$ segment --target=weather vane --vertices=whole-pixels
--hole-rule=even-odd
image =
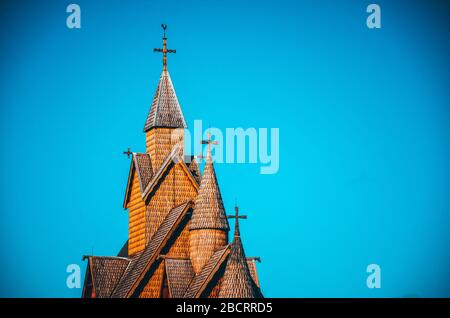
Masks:
[[[161,26],[163,29],[163,37],[165,38],[166,37],[166,33],[165,33],[167,28],[167,24],[161,24]]]

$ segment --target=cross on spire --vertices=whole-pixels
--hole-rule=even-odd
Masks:
[[[161,24],[161,26],[163,29],[163,48],[154,48],[153,52],[159,52],[163,53],[163,70],[166,71],[167,69],[167,53],[176,53],[176,50],[171,49],[167,49],[167,42],[166,33],[167,25],[163,24]]]
[[[247,219],[247,216],[245,215],[239,215],[239,207],[237,206],[235,206],[235,214],[233,215],[228,215],[227,218],[232,219],[230,218],[235,218],[235,230],[234,237],[240,237],[239,223],[239,219]]]
[[[127,155],[127,158],[130,158],[130,154],[131,155],[134,153],[132,152],[131,151],[129,147],[128,147],[127,151],[123,151],[123,154]]]
[[[261,258],[259,256],[255,256],[253,257],[248,257],[245,259],[249,260],[256,261],[260,263],[261,263]]]
[[[219,144],[218,141],[213,141],[211,138],[211,132],[208,132],[208,138],[206,140],[202,140],[201,143],[202,145],[207,144],[208,146],[208,151],[207,156],[211,157],[211,145],[217,145]],[[203,156],[200,157],[203,158]]]

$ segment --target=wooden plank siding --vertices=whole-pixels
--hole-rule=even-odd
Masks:
[[[180,142],[183,143],[184,139],[184,133],[183,129],[163,128],[154,128],[146,133],[146,152],[150,154],[152,159],[152,163],[154,171],[156,171],[172,150],[175,145]]]
[[[178,164],[173,164],[172,162],[171,166],[156,188],[154,193],[150,199],[147,206],[147,214],[149,227],[148,228],[148,238],[151,238],[166,216],[169,211],[175,206],[179,205],[189,200],[194,200],[197,195],[197,190],[192,183],[192,181],[188,176],[185,170]]]
[[[172,164],[172,166],[163,178],[147,205],[148,227],[148,237],[151,238],[155,233],[172,208],[189,200],[194,200],[197,195],[197,190],[181,165],[177,164]],[[174,235],[174,241],[165,253],[166,255],[179,258],[189,258],[189,239],[190,235],[189,230],[189,224],[182,226],[182,230]],[[160,297],[163,279],[164,269],[164,264],[161,262],[146,285],[143,289],[139,297]]]
[[[143,250],[145,246],[146,242],[145,232],[146,232],[145,212],[146,212],[144,201],[141,196],[141,192],[139,180],[135,169],[132,178],[132,184],[130,197],[128,202],[127,207],[129,211],[129,232],[128,253],[130,256],[134,254]]]

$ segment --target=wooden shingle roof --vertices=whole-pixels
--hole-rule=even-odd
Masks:
[[[195,206],[189,228],[190,230],[201,229],[220,229],[225,231],[229,231],[229,226],[224,207],[223,202],[210,154],[207,158],[197,197],[195,201]]]
[[[150,267],[157,259],[161,251],[164,247],[171,236],[192,206],[192,201],[188,201],[183,204],[173,208],[168,214],[159,227],[145,248],[133,264],[128,267],[126,272],[120,280],[111,296],[115,298],[120,298],[129,297],[137,286],[140,280]]]
[[[133,153],[133,158],[138,175],[140,183],[141,189],[141,191],[143,191],[153,177],[153,172],[150,154],[146,153],[135,153],[134,155]]]
[[[208,261],[202,269],[199,274],[194,277],[191,282],[184,296],[186,298],[198,298],[206,287],[214,275],[221,265],[225,260],[230,250],[228,244],[215,252]]]
[[[132,153],[131,165],[130,166],[124,200],[123,207],[126,208],[129,197],[131,193],[131,189],[133,182],[133,177],[136,172],[138,177],[141,193],[143,193],[148,184],[151,180],[153,176],[153,171],[150,154],[146,153]]]
[[[183,115],[168,71],[164,69],[161,75],[146,122],[144,128],[144,132],[146,132],[153,128],[159,127],[178,128],[187,128],[187,126]]]
[[[259,280],[257,273],[256,261],[253,259],[247,259],[247,264],[252,278],[255,284],[258,288],[260,287]]]
[[[175,259],[165,258],[165,266],[168,283],[170,294],[172,298],[183,298],[185,292],[188,286],[195,274],[194,273],[192,265],[190,259]]]
[[[230,254],[227,261],[219,293],[219,298],[256,298],[262,296],[253,279],[250,271],[240,237],[236,235],[235,236],[231,246]]]
[[[92,256],[88,256],[88,266],[89,266],[96,297],[101,298],[105,298],[109,297],[122,276],[130,261],[129,259],[120,257],[110,257]]]

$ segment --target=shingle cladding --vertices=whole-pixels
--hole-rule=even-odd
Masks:
[[[152,178],[153,176],[153,172],[150,154],[144,153],[135,153],[137,154],[133,154],[133,159],[138,173],[139,179],[141,186],[141,191],[143,191],[146,187]]]
[[[198,163],[194,156],[185,156],[184,160],[178,160],[177,157],[179,157],[181,152],[181,146],[176,145],[171,152],[166,158],[161,166],[155,171],[153,168],[151,157],[149,153],[133,153],[132,158],[132,164],[130,168],[130,175],[135,167],[140,183],[142,197],[145,197],[148,192],[148,190],[161,176],[164,171],[171,162],[178,162],[186,166],[192,177],[198,185],[200,183],[201,177]],[[128,181],[126,189],[125,199],[126,201],[131,189],[131,182]]]
[[[206,286],[211,279],[214,271],[218,269],[218,268],[222,263],[225,259],[227,252],[229,252],[229,244],[216,251],[205,265],[199,274],[194,277],[189,286],[183,298],[192,298],[199,297],[198,295],[202,289]]]
[[[259,288],[259,279],[257,273],[256,261],[252,259],[247,259],[247,264],[252,278],[256,286]]]
[[[110,297],[111,293],[122,276],[130,261],[128,258],[114,257],[89,256],[89,265],[91,270],[92,280],[95,292],[96,297],[101,298],[105,298]]]
[[[187,211],[189,206],[193,203],[189,201],[172,209],[169,213],[153,236],[148,244],[136,260],[132,262],[126,272],[120,280],[111,296],[115,298],[120,298],[127,297],[133,286],[144,271],[152,262],[156,260],[165,243],[170,238],[170,234],[174,231],[176,226]]]
[[[144,132],[157,127],[180,128],[187,128],[187,126],[183,115],[168,71],[165,68],[162,72],[153,100],[144,128]]]
[[[229,226],[224,207],[223,202],[212,161],[209,155],[206,162],[197,197],[195,201],[195,206],[189,228],[190,230],[201,229],[217,229],[229,231]]]
[[[232,244],[228,244],[229,225],[209,149],[204,171],[202,176],[198,164],[193,157],[182,159],[183,154],[182,143],[175,144],[166,131],[179,133],[175,128],[187,128],[185,120],[170,76],[165,63],[144,127],[147,143],[147,153],[133,153],[123,207],[129,209],[130,219],[140,225],[149,216],[155,216],[155,206],[163,206],[164,214],[158,221],[142,245],[142,249],[133,251],[133,238],[129,237],[130,243],[126,242],[119,253],[119,257],[105,257],[89,256],[89,271],[91,280],[84,286],[93,287],[84,297],[150,297],[167,296],[167,294],[159,294],[159,284],[153,293],[147,292],[145,288],[152,285],[146,280],[158,280],[166,274],[170,297],[262,297],[254,261],[246,260],[239,233]],[[175,242],[181,242],[184,250],[192,246],[195,241],[193,233],[198,233],[196,239],[203,242],[214,241],[215,246],[207,254],[202,245],[200,249],[204,255],[204,263],[198,265],[194,272],[196,255],[190,250],[184,255],[169,255],[175,248]],[[187,172],[188,177],[195,189],[195,194],[189,195],[189,199],[197,196],[194,203],[181,195],[180,187],[174,185],[183,171]],[[169,200],[164,196],[156,196],[169,176],[173,185],[169,190],[177,200]],[[172,175],[170,169],[181,166],[183,170],[177,169]],[[186,239],[180,240],[181,233],[187,233]],[[159,158],[155,153],[155,149],[159,149]],[[227,234],[224,239],[218,232]],[[159,205],[152,206],[150,202],[155,202]],[[180,259],[186,257],[190,259]]]
[[[165,266],[168,283],[170,294],[172,298],[183,298],[185,292],[194,276],[194,273],[190,259],[174,259],[166,258],[165,261]]]
[[[250,271],[240,237],[235,235],[231,248],[230,254],[227,261],[219,294],[219,298],[257,298],[262,296],[253,279]]]

